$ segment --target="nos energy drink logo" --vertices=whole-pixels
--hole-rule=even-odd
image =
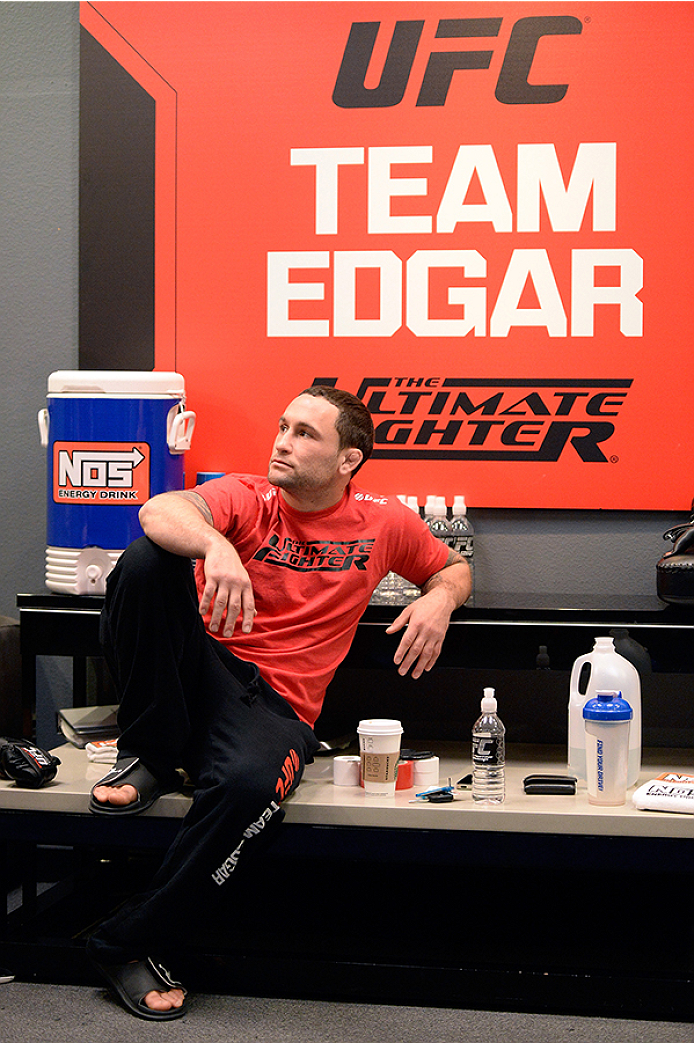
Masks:
[[[53,457],[53,500],[57,503],[75,502],[97,504],[125,503],[140,506],[150,497],[150,445],[143,443],[67,442],[55,442]]]

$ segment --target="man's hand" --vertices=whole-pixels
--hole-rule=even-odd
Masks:
[[[404,676],[411,670],[413,678],[418,679],[423,672],[431,670],[439,656],[452,612],[466,601],[471,591],[471,579],[468,565],[459,555],[451,551],[448,562],[442,570],[432,576],[424,586],[422,596],[406,607],[386,629],[386,633],[392,634],[405,629],[394,657],[400,675]]]
[[[451,613],[455,605],[445,591],[438,588],[409,604],[388,627],[385,633],[392,634],[405,629],[394,657],[400,675],[405,676],[410,670],[413,678],[418,679],[423,672],[431,670],[439,656],[447,629]]]
[[[237,621],[240,615],[242,633],[249,633],[252,629],[255,613],[253,590],[249,576],[233,546],[220,534],[218,539],[211,539],[209,549],[205,555],[203,564],[206,582],[200,601],[200,614],[205,617],[211,611],[208,627],[211,632],[217,633],[223,625],[223,637],[231,637]]]
[[[199,608],[202,616],[211,615],[208,624],[210,631],[217,633],[223,624],[223,637],[231,637],[240,616],[242,632],[249,633],[252,628],[255,614],[253,590],[249,576],[232,544],[214,528],[211,511],[205,500],[195,490],[163,493],[151,498],[140,510],[139,519],[145,534],[156,543],[172,553],[202,560],[206,581]]]

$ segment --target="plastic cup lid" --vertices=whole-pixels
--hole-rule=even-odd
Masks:
[[[604,723],[627,721],[633,717],[633,712],[629,703],[621,697],[621,692],[598,692],[595,697],[586,703],[583,710],[583,719],[598,721]]]
[[[359,722],[357,730],[358,734],[383,735],[398,734],[402,734],[403,729],[400,721],[388,719],[366,719]]]

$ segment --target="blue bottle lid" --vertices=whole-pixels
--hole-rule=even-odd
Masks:
[[[584,719],[593,720],[605,723],[628,721],[633,717],[633,712],[629,703],[620,697],[622,692],[610,691],[596,693],[596,697],[586,703],[583,710]]]

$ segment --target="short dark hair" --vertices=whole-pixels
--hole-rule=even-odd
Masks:
[[[340,449],[356,447],[362,452],[363,459],[351,474],[354,476],[373,451],[374,437],[374,428],[371,415],[362,401],[350,392],[329,385],[313,385],[300,393],[318,398],[324,398],[339,409],[336,424]]]

